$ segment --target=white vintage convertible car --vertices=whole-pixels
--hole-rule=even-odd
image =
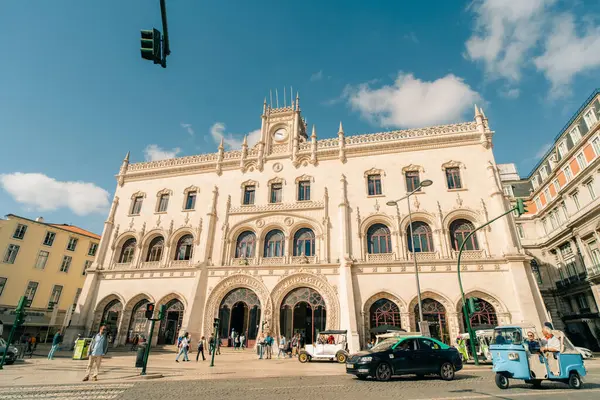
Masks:
[[[347,336],[347,330],[328,330],[320,332],[316,343],[305,345],[305,348],[299,352],[298,359],[302,364],[313,360],[319,360],[336,361],[340,363],[345,363],[348,357]],[[333,336],[333,340],[327,340],[332,336]]]

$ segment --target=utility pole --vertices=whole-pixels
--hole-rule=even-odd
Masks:
[[[154,311],[154,303],[148,303],[146,310],[146,318],[151,321],[149,337],[147,341],[146,347],[143,360],[142,370],[140,375],[146,375],[146,371],[148,359],[150,354],[151,342],[153,338],[154,329],[156,321],[161,321],[165,317],[166,311],[166,305],[161,305],[159,309],[158,318],[152,318]]]
[[[8,337],[7,344],[1,359],[0,360],[0,370],[2,369],[5,362],[6,357],[13,339],[15,332],[19,326],[20,326],[24,323],[24,319],[26,315],[25,312],[26,297],[22,295],[15,310],[15,319]]]

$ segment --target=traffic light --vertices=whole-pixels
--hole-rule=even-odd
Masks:
[[[218,329],[220,320],[218,319],[220,318],[214,318],[214,320],[213,327],[216,329],[214,330]]]
[[[516,210],[519,216],[523,215],[524,214],[528,211],[526,205],[522,199],[517,199],[516,208]]]
[[[154,313],[155,305],[154,303],[148,303],[146,306],[145,317],[148,319],[152,319]]]
[[[153,28],[153,30],[141,30],[141,55],[143,59],[149,60],[154,62],[154,64],[160,64],[162,60],[161,47],[161,32],[158,30]]]
[[[25,318],[26,314],[24,313],[27,301],[27,299],[24,295],[20,299],[18,304],[15,310],[15,323],[14,321],[15,326],[20,326],[25,322]]]
[[[476,313],[481,311],[481,304],[478,298],[472,297],[468,299],[468,307],[471,314]]]
[[[158,319],[161,320],[165,317],[166,311],[166,304],[165,306],[164,304],[159,307]]]

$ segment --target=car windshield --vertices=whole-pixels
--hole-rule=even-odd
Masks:
[[[399,342],[398,338],[387,338],[379,343],[370,350],[375,351],[384,351],[389,349],[394,345]]]
[[[517,345],[522,344],[522,334],[520,328],[498,328],[494,330],[494,339],[493,344],[513,344]]]

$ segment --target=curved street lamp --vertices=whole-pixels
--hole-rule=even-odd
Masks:
[[[411,211],[410,202],[410,196],[421,189],[423,187],[427,187],[433,184],[432,180],[427,179],[421,182],[414,190],[407,194],[403,197],[395,201],[388,201],[385,205],[392,206],[397,206],[400,201],[407,199],[409,221],[409,225],[411,246],[411,251],[412,253],[415,271],[418,301],[419,317],[419,327],[421,332],[423,332],[423,328],[424,322],[423,318],[422,303],[417,259],[415,251],[414,239],[413,232]]]

